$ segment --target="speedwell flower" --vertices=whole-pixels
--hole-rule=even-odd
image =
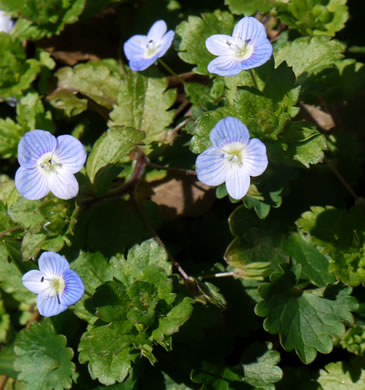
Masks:
[[[171,45],[174,37],[174,31],[171,30],[166,33],[167,29],[167,24],[162,20],[154,22],[147,35],[134,35],[124,43],[124,52],[129,62],[130,70],[137,71],[141,71],[146,69],[158,59],[164,55]]]
[[[213,54],[219,56],[208,64],[208,71],[222,76],[233,76],[238,74],[243,70],[257,67],[268,61],[272,54],[273,49],[271,44],[267,37],[266,31],[263,24],[253,17],[244,17],[235,25],[232,36],[221,34],[212,35],[206,39],[206,48]]]
[[[0,32],[10,33],[13,30],[14,26],[14,22],[11,17],[5,11],[1,10],[0,11]]]
[[[80,171],[84,164],[86,159],[86,153],[81,142],[72,136],[68,135],[62,135],[57,138],[47,131],[41,130],[32,130],[23,136],[18,145],[18,159],[20,166],[16,173],[15,180],[16,187],[21,195],[26,199],[35,200],[39,199],[47,195],[50,191],[57,197],[63,199],[70,199],[77,195],[79,187],[76,179],[73,174]]]
[[[231,197],[238,200],[245,196],[250,186],[250,176],[258,176],[264,172],[268,164],[265,145],[259,140],[255,138],[249,140],[249,133],[247,128],[239,119],[232,117],[226,117],[218,122],[212,130],[210,134],[210,138],[212,146],[198,156],[196,162],[196,170],[198,179],[203,183],[212,186],[217,186],[225,182],[228,193]]]
[[[40,257],[38,262],[39,266],[39,270],[32,270],[23,275],[22,281],[24,286],[32,292],[38,294],[37,301],[37,306],[39,311],[42,316],[48,317],[56,315],[66,310],[68,306],[72,305],[79,301],[83,295],[84,291],[84,285],[81,279],[77,273],[69,268],[69,264],[64,257],[54,252],[49,251],[43,253]]]

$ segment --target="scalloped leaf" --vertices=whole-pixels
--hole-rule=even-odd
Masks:
[[[144,132],[145,135],[144,142],[147,146],[153,142],[164,141],[167,135],[167,129],[174,119],[175,110],[170,110],[176,99],[176,90],[167,90],[168,84],[167,78],[159,77],[151,73],[152,77],[148,77],[149,73],[143,74],[136,72],[132,72],[128,70],[126,79],[122,80],[118,86],[118,97],[117,102],[114,106],[110,116],[109,126],[123,126],[130,127]]]
[[[317,352],[328,354],[333,350],[333,338],[343,336],[345,332],[344,323],[349,324],[353,323],[353,318],[351,312],[357,310],[358,306],[356,299],[350,296],[351,288],[342,289],[337,286],[326,289],[321,296],[320,291],[303,291],[296,287],[294,274],[286,270],[285,273],[276,273],[271,276],[271,283],[260,285],[259,292],[263,300],[257,304],[255,310],[256,314],[262,317],[266,317],[264,321],[264,329],[272,334],[279,333],[282,346],[287,351],[294,350],[305,365],[310,363],[316,358]]]
[[[68,90],[74,93],[78,92],[99,104],[109,110],[113,107],[117,100],[118,91],[121,87],[121,82],[124,76],[122,71],[118,62],[112,59],[106,59],[98,61],[90,61],[84,64],[80,64],[73,67],[65,67],[58,70],[54,75],[58,78],[58,92],[57,99],[62,101],[62,97],[59,93],[59,91]],[[70,103],[75,102],[74,109],[77,110],[85,104],[85,99],[81,99],[75,96],[71,101],[66,93],[63,103],[67,108],[66,112],[72,109]]]
[[[128,127],[114,127],[106,131],[95,143],[87,161],[86,170],[91,182],[94,183],[96,188],[101,187],[105,187],[107,183],[117,176],[118,168],[122,163],[130,160],[128,155],[144,138],[144,132]]]
[[[347,0],[329,0],[325,3],[321,0],[312,0],[308,1],[296,0],[291,0],[289,3],[281,6],[279,16],[281,20],[291,28],[298,30],[303,35],[312,35],[316,36],[321,35],[333,37],[337,32],[343,29],[347,20],[349,19],[348,7],[346,6]]]
[[[331,40],[330,38],[322,36],[323,37],[304,37],[298,38],[293,41],[281,43],[274,48],[274,55],[276,66],[279,66],[284,60],[290,66],[292,67],[296,77],[302,76],[302,77],[317,73],[326,68],[333,66],[334,62],[343,58],[343,53],[345,49],[345,45],[337,40]]]
[[[29,329],[22,330],[19,334],[16,341],[14,350],[17,357],[14,363],[14,367],[19,373],[18,378],[26,383],[25,389],[32,390],[63,390],[71,387],[73,377],[75,373],[75,365],[72,361],[73,353],[72,349],[66,346],[66,337],[62,335],[57,335],[49,322],[44,321],[41,323],[35,323],[31,324]]]
[[[232,13],[239,15],[250,16],[255,14],[258,12],[266,13],[273,9],[276,6],[282,4],[282,0],[244,0],[246,1],[238,0],[225,0],[225,5],[228,5]]]
[[[75,23],[84,9],[87,0],[0,0],[0,8],[9,12],[15,17],[19,18],[12,34],[21,40],[27,39],[36,40],[58,34],[62,31],[66,24]]]
[[[364,389],[365,377],[365,365],[363,359],[355,358],[351,358],[349,362],[335,362],[327,364],[324,369],[321,369],[319,378],[317,380],[321,385],[323,390],[360,390]]]
[[[35,79],[40,70],[40,65],[38,61],[33,59],[26,59],[26,54],[21,42],[10,35],[5,33],[0,33],[0,98],[1,100],[13,97],[20,97],[23,91],[28,88]],[[3,8],[0,2],[0,9]]]

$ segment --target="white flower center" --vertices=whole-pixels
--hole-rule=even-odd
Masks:
[[[151,39],[147,42],[144,54],[145,58],[152,58],[156,53],[160,47],[160,42],[157,42]]]
[[[222,153],[222,157],[229,166],[237,165],[242,168],[245,159],[246,153],[246,145],[240,142],[234,142],[229,144],[228,144],[221,148]]]
[[[40,169],[42,173],[50,174],[51,173],[57,173],[58,168],[62,167],[62,164],[55,154],[52,152],[50,152],[45,154],[38,160],[37,165]]]
[[[64,277],[58,276],[53,275],[51,276],[42,276],[40,282],[44,284],[45,290],[47,294],[48,298],[55,296],[57,296],[58,301],[60,304],[60,297],[63,293],[65,289],[65,282],[63,278]]]
[[[249,39],[247,40],[238,39],[234,40],[227,40],[226,42],[227,46],[231,48],[232,49],[232,53],[236,60],[241,61],[246,60],[251,57],[254,51],[254,46],[251,44]]]

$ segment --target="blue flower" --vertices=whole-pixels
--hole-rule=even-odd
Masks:
[[[37,306],[39,311],[42,316],[48,317],[56,315],[66,310],[69,306],[74,304],[81,299],[84,293],[84,285],[81,279],[77,273],[69,268],[69,264],[64,257],[54,252],[49,251],[43,253],[40,257],[38,262],[39,266],[39,270],[32,270],[23,275],[22,281],[24,286],[32,292],[38,294],[37,301]]]
[[[250,176],[258,176],[264,172],[268,164],[265,145],[259,140],[255,138],[249,140],[249,133],[247,128],[239,119],[232,117],[226,117],[218,122],[212,130],[210,134],[210,138],[212,146],[198,156],[196,162],[196,170],[198,179],[203,183],[212,186],[217,186],[225,182],[228,193],[231,197],[238,200],[245,196],[250,186]]]
[[[219,56],[208,64],[208,71],[222,76],[233,76],[238,74],[243,70],[257,67],[268,61],[272,54],[273,49],[271,44],[267,37],[266,31],[263,24],[253,17],[244,17],[235,25],[232,37],[228,35],[220,34],[213,35],[207,38],[206,43],[206,48],[213,54]]]
[[[124,43],[124,52],[129,62],[130,70],[137,71],[141,71],[146,69],[158,59],[164,55],[171,45],[174,37],[174,31],[171,30],[166,33],[167,29],[167,24],[162,20],[154,22],[147,35],[134,35]]]
[[[8,33],[9,34],[13,29],[15,24],[11,17],[12,16],[7,15],[5,11],[0,10],[0,32]]]
[[[79,187],[76,179],[73,174],[80,171],[84,164],[86,159],[86,153],[82,144],[75,137],[68,135],[62,135],[57,138],[47,131],[39,130],[32,130],[23,136],[18,145],[18,159],[20,166],[15,175],[15,185],[19,192],[24,198],[32,200],[39,199],[47,195],[50,191],[57,197],[63,199],[70,199],[77,195]]]

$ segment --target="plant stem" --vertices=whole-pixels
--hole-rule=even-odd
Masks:
[[[8,229],[2,232],[0,232],[0,238],[4,236],[9,233],[11,233],[17,230],[21,229],[21,227],[19,226],[15,226],[13,227]]]
[[[146,165],[152,168],[160,170],[166,170],[169,172],[187,175],[196,175],[196,171],[194,170],[188,170],[181,168],[173,168],[167,167],[152,163],[148,161]]]
[[[150,232],[153,238],[157,243],[159,245],[163,248],[164,248],[167,253],[169,258],[173,265],[187,282],[191,283],[195,281],[195,279],[189,276],[175,259],[168,251],[165,245],[160,238],[154,229],[150,221],[140,206],[135,196],[135,193],[133,189],[130,193],[131,197],[132,200],[136,209],[141,216],[146,227]]]
[[[328,162],[328,165],[332,171],[347,190],[353,197],[355,200],[356,201],[358,200],[358,196],[349,184],[332,163]]]
[[[221,272],[223,273],[219,273],[204,275],[200,277],[199,276],[199,280],[203,280],[216,278],[229,277],[234,277],[234,272]]]
[[[253,69],[249,69],[249,73],[253,82],[255,88],[258,89],[259,89],[258,86],[255,76],[252,70]]]
[[[185,83],[183,79],[170,67],[160,58],[158,61],[161,65],[163,67],[182,84],[184,85]]]
[[[4,375],[0,377],[0,390],[3,390],[4,389],[9,378],[7,375]]]

